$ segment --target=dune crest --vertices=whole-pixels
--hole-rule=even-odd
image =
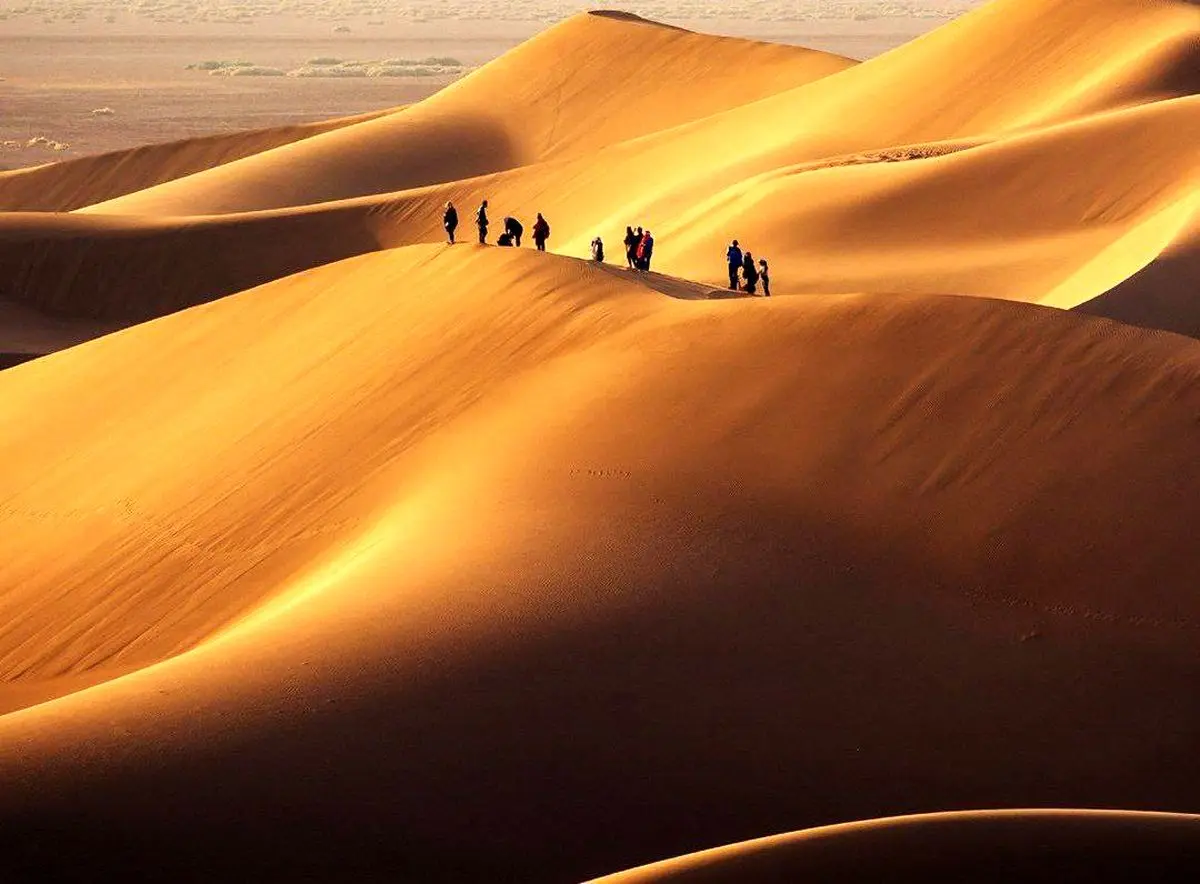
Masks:
[[[1199,673],[1191,638],[1200,620],[1187,565],[1193,558],[1200,343],[1049,308],[967,298],[858,296],[698,302],[666,297],[617,272],[528,251],[423,245],[347,260],[91,342],[0,375],[0,456],[22,468],[5,474],[0,654],[10,713],[0,717],[3,847],[17,869],[47,836],[100,857],[98,868],[118,874],[125,856],[220,875],[236,854],[245,874],[299,874],[341,863],[362,874],[388,841],[428,880],[503,873],[540,881],[593,876],[747,830],[767,831],[905,811],[915,791],[931,807],[1041,803],[1186,809],[1200,787],[1184,773],[1178,699]],[[589,795],[550,814],[512,801],[538,769],[548,796]],[[66,815],[90,819],[87,837],[124,847],[98,852],[63,829]],[[604,819],[607,836],[593,847],[556,850]],[[322,757],[320,798],[300,771]],[[272,847],[277,820],[288,821],[287,855]],[[461,867],[462,830],[481,865]],[[699,805],[730,808],[720,819],[686,812]],[[235,776],[239,815],[226,812]],[[369,821],[385,799],[388,824]],[[1166,758],[1177,775],[1153,777]],[[182,761],[147,763],[146,751]],[[220,855],[188,845],[227,844]],[[704,671],[703,696],[687,687]]]
[[[628,222],[648,224],[660,235],[660,269],[713,287],[722,285],[724,244],[737,235],[771,260],[777,291],[792,293],[856,292],[975,295],[1075,307],[1102,296],[1151,260],[1154,224],[1197,193],[1200,100],[1173,71],[1183,71],[1200,22],[1194,3],[1104,0],[1087,8],[1058,0],[1000,0],[888,55],[858,65],[805,50],[700,35],[623,16],[579,15],[406,112],[346,126],[64,216],[0,217],[0,271],[14,283],[4,297],[61,316],[137,322],[355,254],[439,238],[442,206],[455,200],[469,240],[474,207],[486,196],[497,217],[545,212],[554,224],[553,250],[580,256],[599,233],[613,251]],[[1189,301],[1149,297],[1119,313],[1147,326],[1192,333]],[[1036,20],[1042,42],[1024,40]],[[616,63],[633,53],[642,67]]]
[[[86,212],[167,215],[230,213],[324,202],[448,182],[555,159],[589,155],[613,144],[688,122],[836,72],[855,64],[851,60],[807,49],[704,35],[659,25],[634,17],[603,17],[582,13],[552,28],[399,115],[371,121],[140,193],[91,206]]]
[[[1068,880],[1152,858],[1154,871],[1193,877],[1198,808],[1200,445],[1200,101],[1190,69],[1200,6],[1180,0],[997,0],[900,49],[861,64],[803,49],[706,36],[620,14],[579,14],[419,105],[321,131],[252,133],[26,172],[61,210],[0,212],[0,353],[59,351],[0,372],[0,852],[9,876],[200,880],[581,881],[629,868],[609,882],[877,879],[907,868],[926,884],[1011,872],[1010,878]],[[549,252],[475,245],[471,218],[488,198],[494,240],[506,215],[550,220]],[[735,238],[772,267],[772,299],[727,290],[726,244]],[[624,269],[625,225],[644,225],[658,237],[652,273]],[[454,246],[440,227],[449,200],[463,220]],[[1128,807],[1122,812],[956,809]],[[609,263],[581,260],[599,234]]]
[[[596,880],[593,884],[648,884],[662,882],[736,882],[752,884],[819,876],[818,880],[877,881],[882,877],[895,880],[1005,882],[1014,880],[1057,882],[1066,876],[1086,876],[1106,880],[1122,876],[1138,877],[1150,866],[1159,880],[1185,882],[1200,868],[1200,816],[1100,811],[1027,810],[937,814],[842,825],[772,837],[695,854]]]
[[[153,145],[8,172],[0,172],[0,212],[66,212],[119,197],[289,143],[399,111],[395,109],[316,123],[286,126],[254,131],[204,137]]]

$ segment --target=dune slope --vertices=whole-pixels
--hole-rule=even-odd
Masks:
[[[289,143],[395,112],[391,110],[313,123],[188,139],[181,141],[151,145],[8,172],[0,172],[0,211],[41,212],[65,212],[119,197]]]
[[[1200,869],[1200,816],[1083,811],[1015,811],[947,814],[880,820],[799,832],[712,850],[599,879],[595,884],[658,884],[664,882],[757,884],[790,880],[876,882],[882,879],[933,882],[1056,882],[1073,877],[1109,880],[1140,877],[1151,867],[1157,881],[1190,881]]]
[[[1099,272],[1106,257],[1110,266],[1123,259],[1136,261],[1136,271],[1098,296],[1078,306],[1079,311],[1146,327],[1157,327],[1200,338],[1200,195],[1188,203],[1182,203],[1160,217],[1153,226],[1131,243],[1121,243],[1122,253],[1102,255],[1095,269]]]
[[[261,877],[576,880],[764,832],[937,808],[1040,805],[1188,809],[1200,795],[1194,764],[1197,601],[1194,592],[1200,343],[1049,308],[964,298],[857,297],[691,302],[663,297],[618,272],[527,251],[421,246],[350,259],[90,343],[0,375],[4,461],[3,603],[2,675],[28,705],[32,681],[50,698],[86,675],[107,682],[0,718],[0,840],[12,869],[69,867],[84,854],[98,875],[153,863],[167,873]]]
[[[260,155],[180,181],[90,207],[89,212],[172,215],[225,213],[300,205],[405,189],[491,173],[549,159],[588,155],[612,144],[694,120],[851,67],[851,60],[802,48],[697,34],[626,15],[583,13],[549,30],[396,117],[389,116]]]
[[[498,213],[512,211],[523,218],[542,210],[554,221],[553,250],[581,255],[598,232],[618,255],[625,218],[651,220],[660,245],[657,268],[710,285],[722,285],[724,244],[734,235],[771,260],[777,292],[947,293],[997,297],[1073,307],[1101,294],[1150,261],[1155,248],[1153,218],[1189,203],[1200,185],[1200,167],[1192,144],[1200,135],[1200,97],[1187,97],[1108,113],[922,159],[869,155],[774,169],[734,182],[701,174],[684,159],[697,151],[692,141],[626,145],[606,151],[603,164],[586,159],[533,166],[482,179],[311,208],[182,220],[89,216],[0,216],[0,268],[13,283],[12,298],[69,315],[145,319],[353,254],[438,237],[442,203],[451,198],[464,207],[489,196]],[[1170,304],[1146,299],[1143,324],[1175,330],[1189,328]],[[1124,249],[1130,257],[1114,262],[1113,249]]]
[[[1200,24],[1194,3],[1104,0],[1087,8],[1057,0],[1000,0],[894,52],[857,66],[801,50],[699,35],[629,17],[588,14],[570,20],[420,105],[130,195],[74,217],[9,214],[0,219],[0,269],[10,281],[5,298],[66,316],[136,321],[222,296],[310,267],[378,248],[438,239],[443,203],[456,201],[469,239],[473,206],[489,197],[494,219],[543,211],[553,222],[552,250],[580,256],[599,233],[617,260],[626,223],[646,223],[658,236],[657,266],[669,273],[720,286],[725,243],[736,236],[771,263],[777,293],[854,292],[978,295],[1074,307],[1089,303],[1137,272],[1144,280],[1123,292],[1161,287],[1144,269],[1165,249],[1170,227],[1200,189],[1200,99],[1179,75]],[[1148,326],[1191,333],[1190,299],[1149,293],[1114,314]],[[482,127],[497,134],[514,152],[502,163],[496,153]],[[640,67],[614,63],[641,46]],[[395,187],[434,181],[442,183],[391,192]],[[1036,18],[1040,40],[1025,39]]]

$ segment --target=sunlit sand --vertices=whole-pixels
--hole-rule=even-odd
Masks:
[[[430,54],[306,55],[299,68],[235,56],[282,71],[340,69],[326,80],[387,81],[375,67],[463,67],[430,97],[359,114],[165,142],[0,173],[0,356],[0,585],[0,845],[11,873],[29,880],[67,874],[213,880],[655,882],[1105,880],[1108,874],[1191,882],[1200,866],[1200,784],[1195,768],[1200,482],[1200,6],[1183,0],[996,0],[874,59],[696,31],[619,12],[578,13],[489,62]],[[726,250],[732,239],[771,263],[771,299],[728,289]],[[507,215],[531,227],[538,212],[552,225],[546,252],[493,246]],[[622,237],[631,225],[654,231],[650,272],[628,271]],[[476,244],[475,211],[488,200],[489,245]],[[442,228],[447,203],[461,218],[453,246]],[[91,101],[97,119],[120,118],[121,108]],[[607,262],[587,258],[600,236]]]

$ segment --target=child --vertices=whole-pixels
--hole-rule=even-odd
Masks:
[[[497,242],[497,246],[504,247],[513,247],[513,238],[511,234],[507,232],[505,232],[498,237]]]
[[[605,259],[603,243],[601,237],[597,237],[591,242],[592,260],[599,263],[603,263]]]
[[[759,269],[759,275],[760,281],[763,287],[764,297],[770,297],[770,281],[768,264],[766,259],[760,259],[758,263]]]

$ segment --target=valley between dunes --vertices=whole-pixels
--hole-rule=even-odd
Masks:
[[[696,34],[619,13],[581,13],[417,105],[321,124],[198,139],[0,174],[0,357],[0,544],[0,854],[16,880],[157,875],[174,880],[643,882],[1196,880],[1200,861],[1200,219],[1200,5],[1184,0],[997,0],[909,44],[864,63],[799,48]],[[550,219],[549,253],[474,245],[473,208],[488,198],[495,237],[506,214]],[[725,245],[734,237],[771,263],[771,299],[726,291]],[[620,238],[631,223],[655,232],[654,272],[626,271]],[[462,216],[458,245],[446,245],[440,218],[449,200]],[[608,264],[584,260],[593,236],[605,238]]]

